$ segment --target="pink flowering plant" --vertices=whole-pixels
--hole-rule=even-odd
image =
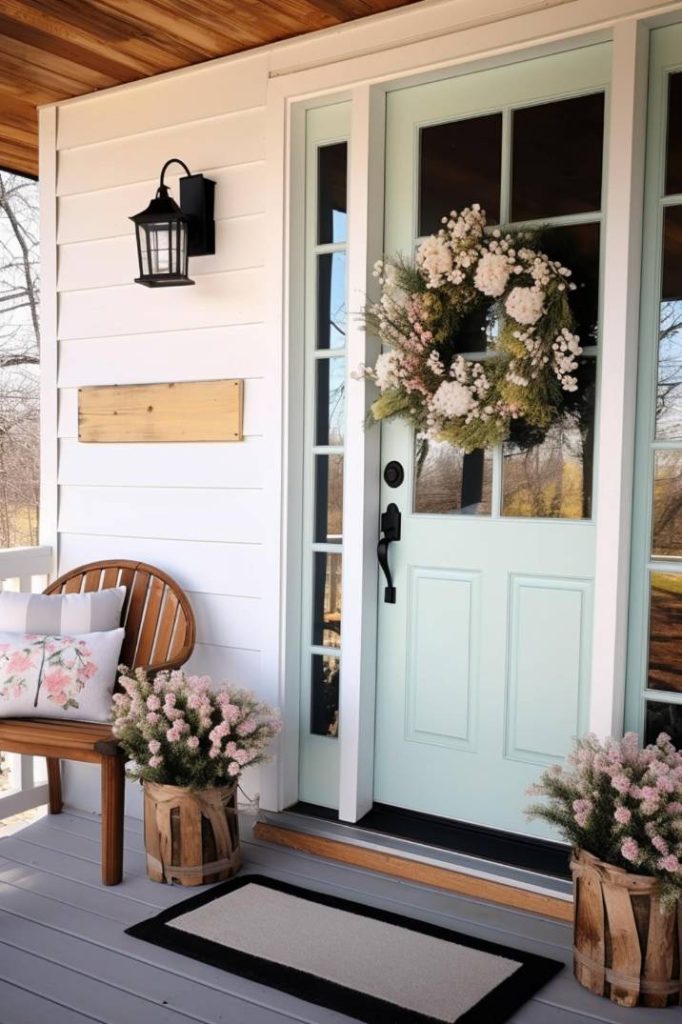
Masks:
[[[188,675],[181,671],[161,672],[152,677],[139,668],[134,673],[122,666],[120,680],[121,691],[114,694],[113,731],[131,762],[128,773],[131,778],[199,790],[224,786],[236,781],[244,767],[264,761],[267,747],[281,728],[279,714],[249,691],[226,685],[215,689],[210,678]]]
[[[544,820],[555,826],[573,847],[584,850],[605,862],[630,872],[656,877],[661,881],[663,899],[673,902],[682,894],[682,752],[677,751],[667,734],[661,733],[654,744],[641,748],[636,733],[627,733],[622,740],[608,739],[602,743],[593,734],[577,740],[565,767],[553,765],[542,774],[539,784],[531,788],[529,794],[544,797],[546,801],[527,808],[528,817]]]
[[[380,338],[385,348],[373,367],[361,366],[355,376],[373,379],[380,393],[369,411],[374,421],[396,416],[413,424],[422,439],[446,441],[468,452],[507,440],[514,420],[543,432],[563,417],[567,394],[579,390],[578,367],[582,349],[568,295],[574,288],[569,269],[540,249],[541,235],[527,231],[506,232],[487,228],[485,211],[476,204],[442,218],[443,229],[423,240],[413,261],[399,256],[380,260],[374,267],[381,289],[379,301],[370,305],[365,314],[367,327]],[[471,345],[462,343],[462,334],[475,320],[487,335],[474,347],[491,351],[484,362],[468,359],[460,353]]]

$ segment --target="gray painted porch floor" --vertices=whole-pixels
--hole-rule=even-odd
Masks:
[[[145,875],[141,822],[126,820],[124,884],[107,889],[99,885],[99,821],[93,816],[68,811],[60,816],[42,819],[13,834],[0,837],[0,1024],[84,1024],[95,1021],[110,1024],[185,1024],[189,1022],[244,1024],[349,1024],[346,1017],[124,935],[124,928],[196,892],[149,882]],[[364,871],[249,841],[244,845],[245,871],[256,871],[433,922],[460,931],[570,962],[570,930],[567,925]],[[641,1024],[682,1019],[682,1010],[624,1010],[583,990],[573,981],[569,967],[514,1016],[514,1024],[594,1024],[598,1022]]]

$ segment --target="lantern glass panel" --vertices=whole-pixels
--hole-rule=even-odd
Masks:
[[[143,276],[164,277],[182,275],[186,276],[188,267],[187,248],[187,224],[183,221],[159,220],[138,225],[140,248],[141,270]]]

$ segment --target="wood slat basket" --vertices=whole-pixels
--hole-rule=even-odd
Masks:
[[[241,864],[237,809],[237,784],[200,791],[180,787],[144,782],[144,829],[148,876],[151,880],[169,883],[175,881],[185,886],[201,885],[226,880],[237,872]]]
[[[649,876],[632,874],[603,862],[585,851],[574,852],[571,863],[575,896],[574,937],[574,969],[577,980],[586,988],[623,1006],[665,1007],[680,1004],[680,935],[682,921],[679,903],[671,908],[664,906],[660,899],[657,880]]]

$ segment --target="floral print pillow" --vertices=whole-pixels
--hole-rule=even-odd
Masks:
[[[123,628],[109,631],[72,636],[41,635],[28,633],[0,633],[0,717],[49,717],[88,721],[110,721],[112,697],[124,634]]]

